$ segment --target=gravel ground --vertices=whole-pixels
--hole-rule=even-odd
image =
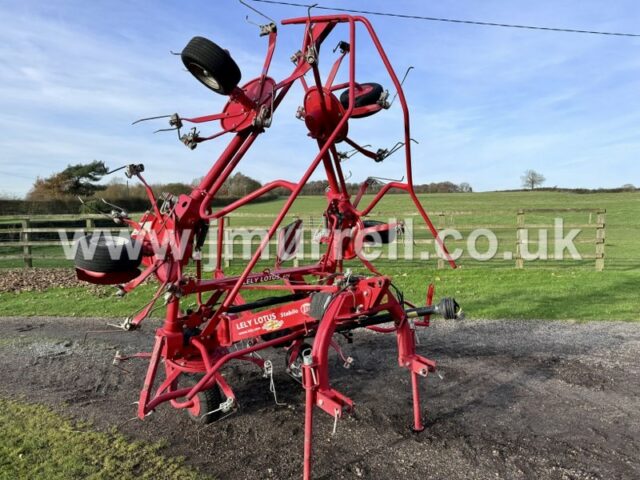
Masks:
[[[75,270],[71,268],[39,268],[35,269],[25,268],[16,268],[12,269],[2,269],[2,273],[0,276],[0,293],[10,292],[17,293],[24,291],[42,291],[49,288],[62,287],[73,287],[80,286],[92,292],[103,295],[113,293],[113,290],[109,291],[107,287],[82,282],[76,278]]]
[[[339,422],[336,435],[332,436],[333,419],[316,410],[314,479],[362,478],[377,479],[640,479],[640,331],[637,324],[598,322],[585,324],[539,321],[437,321],[421,334],[420,352],[438,362],[444,380],[432,374],[423,385],[427,430],[419,435],[410,433],[411,403],[409,373],[397,367],[394,338],[356,331],[354,344],[344,347],[355,359],[354,367],[346,371],[337,362],[332,374],[334,387],[354,399],[357,412]],[[303,393],[300,386],[284,374],[282,352],[268,351],[276,366],[275,381],[281,406],[275,405],[267,382],[255,368],[231,366],[226,375],[238,395],[242,411],[204,428],[194,426],[183,413],[164,406],[143,421],[133,420],[138,391],[142,384],[145,361],[131,361],[119,369],[110,364],[116,350],[127,353],[150,348],[154,324],[147,324],[141,332],[85,333],[105,329],[105,319],[4,318],[0,348],[1,396],[25,395],[28,400],[45,403],[76,418],[93,421],[98,428],[116,427],[131,438],[166,441],[165,455],[184,455],[191,464],[220,479],[284,479],[301,477],[303,418]]]

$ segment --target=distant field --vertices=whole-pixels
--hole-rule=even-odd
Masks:
[[[491,192],[464,194],[424,194],[419,197],[429,212],[446,212],[445,221],[447,227],[459,227],[464,235],[470,230],[465,225],[504,227],[495,229],[500,245],[498,259],[488,262],[460,261],[469,268],[480,267],[512,266],[513,262],[501,262],[503,250],[513,251],[515,247],[516,213],[518,209],[589,208],[606,208],[606,269],[617,269],[626,270],[640,267],[640,244],[637,240],[640,234],[640,192],[582,194],[543,192]],[[285,202],[281,200],[250,205],[239,210],[231,216],[230,227],[237,228],[248,226],[267,226],[271,224],[270,214],[274,216]],[[423,226],[407,194],[388,195],[375,209],[369,217],[379,219],[395,217],[401,220],[411,218],[417,228]],[[297,215],[306,221],[310,218],[319,219],[326,203],[324,197],[308,196],[299,198],[290,209],[289,220]],[[589,219],[588,212],[561,213],[565,224],[595,222],[595,218]],[[555,213],[533,215],[526,214],[526,223],[552,224]],[[34,266],[71,266],[70,262],[58,260],[36,260]],[[59,254],[59,247],[36,247],[33,251],[34,255]],[[539,267],[543,264],[557,268],[581,266],[581,262],[569,261],[559,265],[555,262],[536,262]],[[0,260],[0,267],[22,267],[22,260]],[[577,250],[584,254],[594,254],[593,244],[580,243]],[[586,229],[578,236],[578,240],[589,241],[593,239],[594,229]],[[1,248],[0,255],[21,254],[21,248]],[[430,239],[430,235],[425,229],[414,231],[415,239]],[[362,200],[361,205],[365,205],[372,197],[368,196]],[[437,226],[439,218],[434,215],[432,219]],[[432,260],[425,264],[432,267],[436,262]],[[449,240],[448,245],[455,249],[454,242]],[[481,251],[484,246],[481,241],[477,246]],[[404,249],[400,246],[398,252],[401,257]],[[594,263],[584,261],[586,267]],[[434,247],[429,247],[432,254]]]
[[[485,262],[462,259],[457,270],[436,270],[436,260],[391,261],[384,259],[376,263],[383,272],[394,275],[396,283],[406,291],[408,297],[417,302],[423,301],[426,284],[434,280],[439,294],[456,296],[472,318],[536,318],[584,320],[597,319],[640,320],[640,301],[638,290],[640,282],[640,193],[582,194],[547,192],[494,192],[489,193],[421,195],[421,200],[429,212],[457,212],[455,216],[445,216],[446,226],[505,226],[495,231],[500,241],[499,259]],[[525,270],[515,270],[513,261],[502,260],[502,251],[515,251],[516,211],[522,208],[606,208],[606,231],[605,272],[594,272],[594,260],[537,261],[525,263]],[[40,293],[0,294],[0,315],[82,315],[124,316],[139,305],[146,296],[142,291],[120,302],[109,297],[101,298],[89,297],[82,289],[76,288]],[[283,200],[246,206],[231,218],[231,227],[271,225],[268,215],[275,215],[283,204]],[[400,193],[389,196],[374,209],[371,218],[384,219],[395,217],[400,220],[413,210],[409,197]],[[318,219],[325,205],[324,197],[301,197],[292,207],[290,217]],[[577,246],[581,253],[594,254],[594,245],[585,242],[593,239],[594,229],[588,228],[578,238],[586,241]],[[562,213],[565,223],[595,223],[586,213]],[[535,215],[527,214],[526,223],[548,224],[553,222],[554,213]],[[35,260],[34,266],[71,266],[69,262],[57,260]],[[17,267],[23,265],[20,260],[0,261],[0,267]],[[230,271],[240,271],[244,261],[233,260]],[[34,248],[34,254],[54,251],[57,247]],[[416,230],[416,239],[429,239],[428,232]],[[420,225],[420,217],[412,216],[415,225]],[[265,267],[270,266],[273,261],[259,263]],[[433,246],[422,246],[417,251],[425,248],[433,250]],[[465,235],[469,228],[460,228]]]
[[[618,267],[624,270],[640,267],[640,198],[639,192],[582,194],[547,192],[490,192],[488,193],[454,194],[424,194],[419,196],[428,212],[473,212],[472,214],[455,216],[454,221],[462,224],[487,225],[503,225],[515,228],[515,217],[517,209],[588,208],[603,208],[607,210],[606,223],[607,244],[606,249],[606,267]],[[388,218],[415,211],[408,195],[399,194],[387,196],[374,210],[372,218]],[[247,206],[240,211],[247,216],[232,218],[232,226],[253,225],[264,225],[270,223],[268,218],[251,217],[251,214],[271,214],[278,211],[285,201],[284,200]],[[323,197],[300,197],[292,207],[291,212],[301,216],[317,216],[326,205]],[[588,217],[584,213],[562,214],[566,223],[586,223]],[[527,215],[527,222],[552,223],[553,214],[535,216]],[[371,197],[364,198],[360,205],[365,205]],[[420,222],[419,217],[414,217],[417,226]]]

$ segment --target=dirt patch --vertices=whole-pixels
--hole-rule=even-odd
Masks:
[[[332,436],[333,420],[318,410],[316,422],[314,478],[426,479],[595,479],[640,478],[640,332],[637,325],[620,323],[588,323],[491,321],[483,322],[438,322],[421,334],[420,352],[438,361],[443,380],[432,374],[423,387],[428,430],[418,435],[410,433],[411,405],[409,375],[397,367],[394,337],[356,332],[354,345],[345,346],[355,359],[354,367],[345,371],[337,360],[332,372],[333,386],[356,401],[356,413],[339,422],[336,435]],[[143,421],[135,420],[135,402],[143,380],[145,361],[123,363],[124,371],[111,365],[115,352],[129,353],[150,348],[154,324],[147,324],[142,332],[85,333],[106,328],[102,319],[22,319],[1,319],[4,335],[0,342],[1,396],[25,395],[28,399],[49,404],[77,418],[92,420],[100,429],[116,426],[125,434],[135,439],[167,441],[166,454],[186,455],[189,463],[221,479],[271,478],[275,479],[300,478],[301,472],[303,421],[303,394],[300,386],[285,374],[281,352],[267,352],[277,369],[274,377],[279,401],[287,405],[276,406],[267,381],[254,367],[232,366],[225,375],[237,392],[242,411],[204,428],[196,428],[183,413],[164,406]]]
[[[112,294],[112,290],[102,286],[90,284],[77,280],[74,270],[69,268],[16,268],[14,269],[3,269],[0,278],[0,293],[10,292],[17,293],[25,291],[42,291],[50,288],[61,287],[80,287],[87,288],[93,294],[105,295]]]

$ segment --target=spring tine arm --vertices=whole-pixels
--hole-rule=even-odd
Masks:
[[[157,116],[142,118],[137,120],[133,122],[132,121],[132,125],[146,121],[154,120],[156,119],[169,118],[173,115],[159,115],[161,116]]]
[[[410,71],[414,68],[413,66],[409,66],[404,75],[400,83],[400,86],[402,86],[408,75]],[[392,100],[389,105],[389,109],[392,106],[396,99],[398,94],[397,90],[392,99]]]

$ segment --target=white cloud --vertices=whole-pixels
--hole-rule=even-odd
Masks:
[[[243,22],[247,12],[233,1],[153,5],[143,2],[57,2],[53,4],[32,1],[13,6],[0,4],[0,132],[0,191],[24,194],[37,174],[43,177],[70,164],[98,158],[111,166],[140,161],[146,163],[150,181],[189,180],[204,174],[224,146],[224,140],[202,144],[192,153],[177,142],[174,133],[151,135],[153,130],[167,125],[162,121],[130,127],[136,118],[178,111],[187,117],[220,111],[226,99],[207,91],[184,70],[179,58],[167,52],[180,49],[192,35],[206,35],[230,50],[242,68],[244,81],[260,72],[267,40],[257,36],[256,28]],[[412,134],[421,143],[414,147],[414,174],[417,182],[440,180],[468,181],[477,189],[516,187],[523,168],[540,168],[551,183],[570,186],[613,186],[628,182],[628,177],[639,172],[633,157],[638,145],[640,62],[636,53],[638,40],[504,30],[373,17],[373,21],[399,74],[410,64],[416,67],[406,82],[406,94],[411,106]],[[633,31],[639,6],[628,0],[604,11],[596,0],[580,2],[580,12],[568,3],[545,1],[523,11],[515,4],[496,0],[481,2],[404,2],[355,2],[356,8],[416,12],[429,15]],[[291,92],[277,113],[274,124],[243,160],[239,169],[264,181],[280,177],[298,178],[318,150],[303,126],[293,115],[303,100],[300,90]],[[350,136],[361,143],[388,148],[402,138],[401,111],[399,105],[370,119],[351,121]],[[379,165],[357,155],[344,164],[357,181],[369,175],[399,177],[404,160],[397,154]],[[280,79],[290,72],[289,55],[299,48],[301,28],[282,27],[271,74]],[[358,69],[361,80],[391,85],[364,38],[359,36]],[[304,14],[303,10],[262,6],[274,16]],[[335,42],[345,35],[338,35],[323,48],[323,68]],[[214,133],[217,124],[201,125],[202,133]],[[598,167],[603,161],[616,166],[601,173]]]

